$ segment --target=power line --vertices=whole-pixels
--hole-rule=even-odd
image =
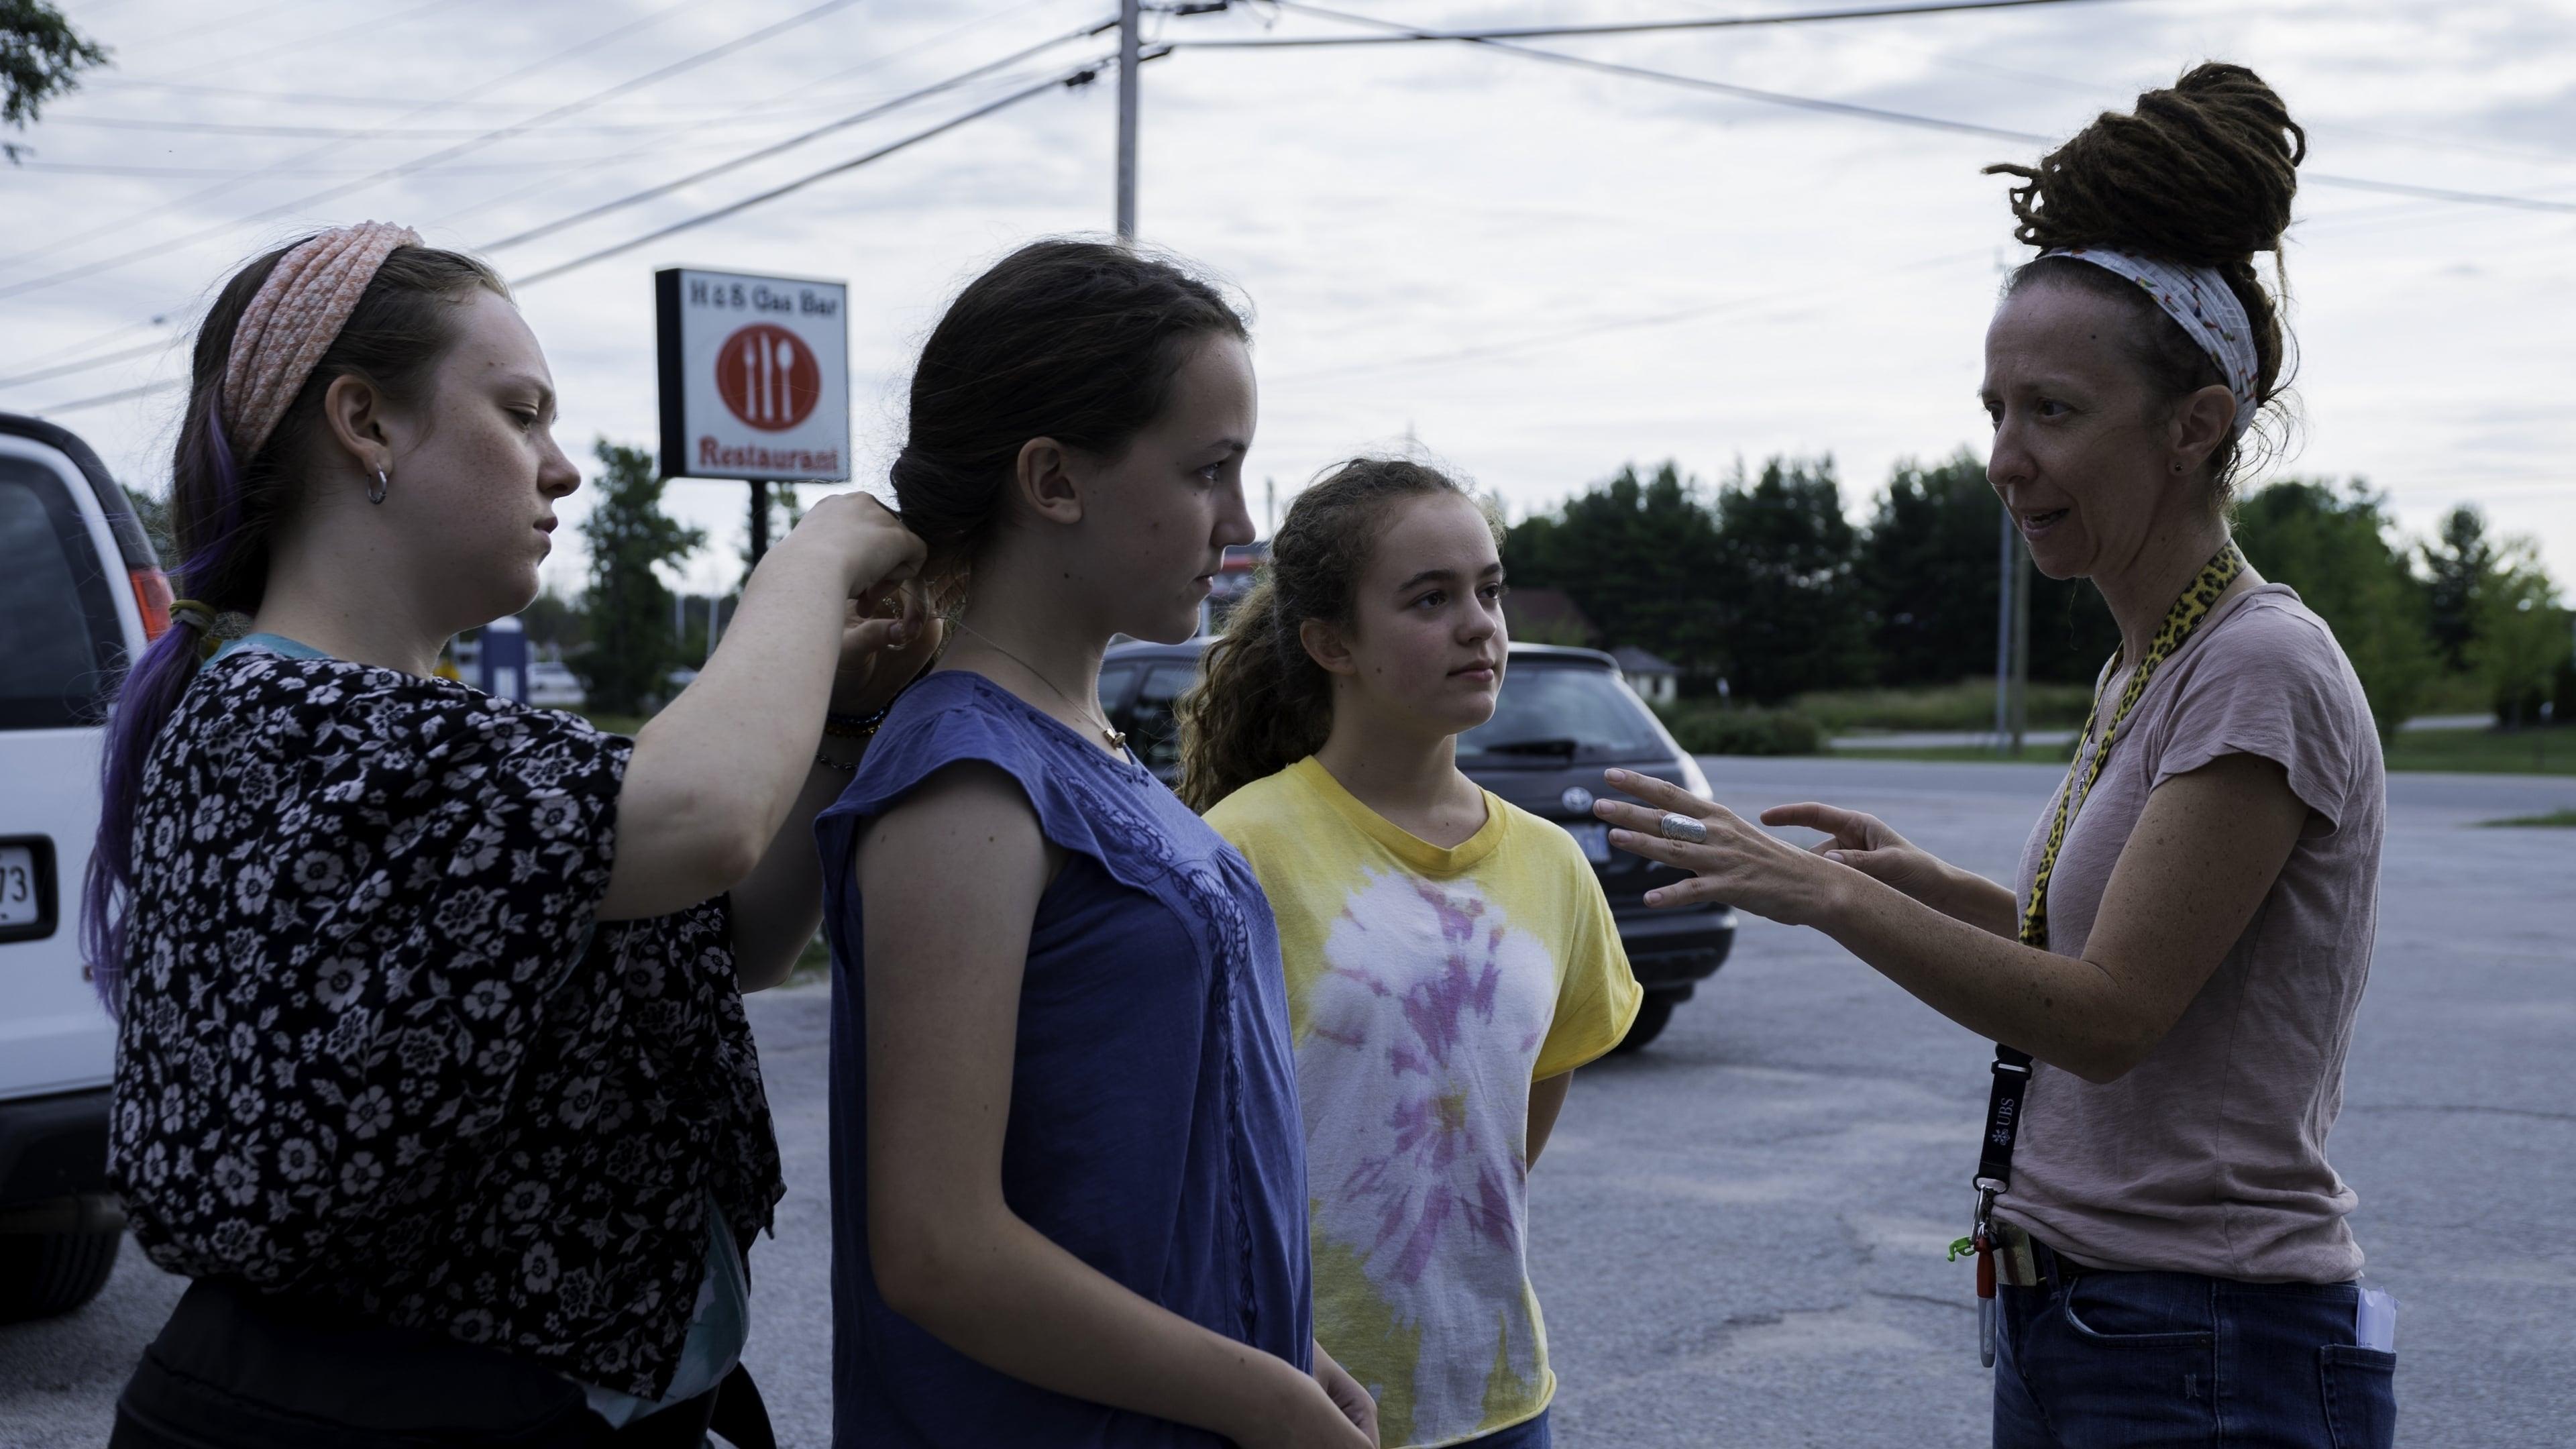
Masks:
[[[967,123],[1061,87],[1074,88],[1091,82],[1106,62],[1106,57],[1011,93],[924,130],[781,185],[560,264],[512,280],[513,288],[548,280],[635,249],[668,236],[717,221],[874,162]]]
[[[1226,39],[1169,42],[1174,48],[1199,50],[1305,48],[1396,44],[1424,41],[1477,41],[1673,32],[2022,8],[2077,3],[2101,3],[2097,0],[1953,0],[1949,3],[1881,6],[1755,16],[1686,18],[1675,20],[1495,28],[1464,31],[1409,30],[1402,34]],[[1327,13],[1297,4],[1287,7],[1321,15]]]
[[[40,417],[85,410],[177,389],[186,386],[186,379],[172,378],[73,401],[68,403],[34,409],[33,414]]]
[[[1897,44],[1882,40],[1863,40],[1874,48],[1928,59],[1950,67],[1972,70],[2033,83],[2069,95],[2112,100],[2134,97],[2139,87],[2124,86],[1975,59],[1942,50]],[[2576,161],[2576,153],[2469,141],[2462,138],[2404,134],[2333,120],[2313,120],[2303,123],[2309,135],[2350,135],[2412,147],[2453,150],[2493,156],[2528,164],[2563,165]]]
[[[510,279],[512,288],[527,287],[606,260],[676,233],[712,223],[876,161],[982,117],[1059,88],[1079,87],[1090,82],[1109,58],[1104,57],[1009,94],[919,132],[806,176],[555,266]],[[186,385],[184,379],[171,378],[32,410],[41,417],[86,410],[178,389]],[[1147,53],[1146,59],[1160,58],[1161,50]]]
[[[1113,17],[1090,26],[1074,29],[1003,57],[769,145],[730,158],[681,177],[557,219],[480,246],[478,250],[489,254],[548,236],[593,219],[676,191],[733,169],[764,160],[958,86],[1058,46],[1117,27],[1118,21]]]
[[[1864,105],[1766,90],[1497,40],[1464,37],[1463,43],[1540,61],[1731,96],[1762,103],[1922,128],[2026,142],[2046,142],[2045,136]],[[1332,19],[1402,31],[1399,41],[1446,41],[1449,37],[1366,16],[1352,15],[1290,0],[1274,0],[1278,7]]]
[[[1764,90],[1504,41],[1460,36],[1465,43],[1544,62],[1710,92],[1762,103],[1913,127],[2046,146],[2057,139],[2047,135],[1852,103]],[[2302,183],[2415,197],[2429,200],[2576,215],[2576,203],[2498,193],[2476,192],[2301,171]],[[1440,42],[1451,37],[1368,16],[1353,15],[1293,0],[1272,0],[1279,8],[1337,20],[1403,32],[1399,39]]]
[[[342,139],[242,173],[226,181],[205,187],[27,252],[0,260],[0,266],[17,266],[55,255],[83,242],[124,232],[138,223],[211,198],[270,173],[275,166],[320,159],[356,141],[374,138],[374,130],[359,130]],[[677,0],[659,10],[463,91],[454,100],[474,97],[646,28],[708,0]],[[406,120],[423,113],[432,106],[416,106],[399,119]],[[167,82],[173,89],[195,89]]]
[[[2304,183],[2447,202],[2555,213],[2576,213],[2576,203],[2510,194],[2475,192],[2343,176],[2302,172],[2299,179]]]
[[[877,69],[895,59],[934,46],[1005,17],[1047,4],[1050,0],[1022,1],[856,65],[808,80],[788,90],[744,104],[713,107],[711,114],[679,116],[680,108],[662,108],[663,120],[553,126],[554,135],[666,134],[673,131],[775,126],[781,119],[769,113],[803,106],[792,99],[825,84]],[[344,126],[263,122],[231,122],[119,115],[62,114],[49,110],[44,122],[49,129],[68,127],[201,135],[227,135],[340,140],[451,140],[481,136],[489,126],[408,127],[392,125]],[[411,102],[383,97],[325,97],[221,87],[175,86],[171,89],[272,102],[300,100],[349,105],[410,106],[415,113],[474,104],[464,100]]]
[[[943,81],[893,99],[858,115],[806,134],[798,140],[807,139],[892,109],[896,106],[946,90],[1070,39],[1097,32],[1103,25],[1078,30],[950,77]],[[1026,3],[1015,5],[942,32],[916,44],[900,48],[867,62],[809,82],[809,86],[862,73],[883,66],[903,56],[944,42],[997,19],[1033,8],[1041,0],[1026,0]],[[130,360],[162,350],[166,343],[157,343],[143,347],[131,348],[0,380],[0,387],[66,375]],[[624,202],[616,203],[509,238],[482,250],[491,250],[528,240],[625,203],[643,199],[639,196],[626,198]],[[58,351],[53,356],[60,356],[131,331],[133,327],[126,327]],[[581,164],[594,165],[602,160],[615,161],[656,147],[654,143],[607,158],[585,158]],[[717,167],[659,189],[654,194],[687,184],[725,168]],[[750,156],[735,158],[728,166],[760,158],[795,142],[791,141]],[[501,193],[503,197],[514,196],[544,184],[543,178],[518,192]],[[439,219],[443,222],[480,208],[469,208]],[[565,169],[552,163],[542,163],[550,168],[549,174]],[[1115,25],[1114,19],[1104,25]]]
[[[167,326],[169,319],[167,313],[112,329],[32,357],[15,359],[21,366],[43,366],[104,343],[113,341],[136,332]]]
[[[423,14],[458,4],[460,0],[426,0],[421,4],[392,15],[374,17],[338,29],[300,36],[266,47],[207,61],[169,74],[174,79],[267,61],[278,56],[313,48],[361,31],[380,30],[401,24]],[[482,3],[482,0],[465,0],[465,3]]]
[[[441,163],[581,111],[600,102],[681,74],[855,4],[859,0],[823,0],[815,5],[771,25],[524,120],[362,178],[300,197],[229,222],[219,223],[171,241],[129,251],[0,288],[0,299],[105,271],[256,222],[290,214]]]
[[[109,93],[130,89],[145,89],[250,101],[264,105],[293,104],[362,109],[397,109],[415,112],[455,109],[473,104],[470,97],[486,87],[436,101],[421,101],[405,97],[381,95],[368,96],[211,85],[110,76],[92,82],[85,79],[83,89]],[[660,17],[648,15],[647,21]]]
[[[1050,0],[1019,0],[907,45],[874,56],[864,61],[810,80],[744,110],[768,110],[792,103],[791,98],[829,83],[877,71],[905,57],[937,47],[960,36],[1045,5]],[[507,204],[546,186],[542,179],[505,191],[494,192],[431,220],[430,226],[442,226]],[[612,159],[623,161],[657,148],[648,141]],[[774,119],[762,115],[762,124],[776,124]]]
[[[1781,289],[1640,316],[1611,319],[1439,352],[1354,363],[1264,379],[1264,388],[1282,388],[1441,364],[1478,362],[1609,333],[1651,329],[1793,301],[1813,301],[1818,289],[1807,287]],[[1902,276],[1987,256],[1992,248],[1981,247],[1929,257],[1884,269],[1881,276]]]
[[[243,123],[119,116],[56,115],[49,112],[44,119],[45,128],[75,127],[184,134],[316,139],[447,140],[481,136],[489,127],[344,127],[266,123]],[[735,114],[691,119],[553,127],[555,135],[607,135],[660,134],[682,129],[708,129],[745,125],[775,125],[776,118]]]
[[[85,371],[166,351],[170,344],[166,339],[105,354],[77,362],[48,367],[0,379],[0,389]]]
[[[31,159],[15,163],[14,170],[31,174],[46,173],[153,178],[187,178],[234,174],[231,168]],[[546,173],[556,174],[567,170],[589,168],[630,153],[608,155],[467,163],[442,167],[442,173],[452,176]],[[283,176],[356,176],[373,174],[378,168],[364,165],[333,166],[279,166],[271,169],[271,174]],[[681,148],[662,144],[662,148],[704,152],[712,143],[702,141]]]
[[[158,33],[149,38],[154,44],[147,47],[144,60],[154,59],[162,48],[213,31],[243,28],[255,21],[264,20],[275,13],[301,4],[304,0],[272,0],[272,3],[254,6],[193,25]],[[126,47],[120,42],[117,47],[121,53]],[[120,61],[131,58],[120,54]],[[89,6],[94,13],[98,6]]]

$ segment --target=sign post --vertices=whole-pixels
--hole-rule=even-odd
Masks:
[[[768,545],[768,482],[850,479],[846,283],[675,268],[655,273],[662,476],[742,480],[749,484],[751,561],[756,565]]]

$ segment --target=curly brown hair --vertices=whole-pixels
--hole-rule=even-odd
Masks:
[[[1499,547],[1503,534],[1498,518],[1460,482],[1428,464],[1404,459],[1358,458],[1337,465],[1296,497],[1272,542],[1271,554],[1253,589],[1234,607],[1224,632],[1205,649],[1200,683],[1176,701],[1181,757],[1180,796],[1192,809],[1203,813],[1243,786],[1316,753],[1331,732],[1333,703],[1330,675],[1306,653],[1299,630],[1310,618],[1346,629],[1353,623],[1357,589],[1388,508],[1407,499],[1448,494],[1478,502]]]
[[[2210,61],[2187,71],[2173,87],[2142,93],[2131,114],[2104,113],[2033,167],[1998,163],[1983,170],[2024,179],[2009,191],[2018,240],[2038,248],[2105,246],[2219,272],[2247,311],[2257,355],[2257,401],[2268,408],[2285,389],[2291,343],[2274,297],[2256,273],[2256,253],[2273,252],[2276,278],[2287,288],[2279,257],[2306,151],[2305,134],[2278,95],[2252,69]],[[2035,282],[2068,285],[2113,299],[2133,313],[2132,349],[2160,396],[2173,401],[2225,379],[2209,356],[2138,288],[2109,271],[2069,258],[2042,258],[2015,270],[2005,289],[2007,298]],[[2212,477],[2222,502],[2232,485],[2240,458],[2239,443],[2230,440],[2209,459]]]

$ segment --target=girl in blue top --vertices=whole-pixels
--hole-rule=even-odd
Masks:
[[[1188,638],[1226,546],[1252,540],[1239,480],[1256,415],[1243,321],[1206,282],[1120,246],[1046,241],[1015,252],[965,289],[927,340],[912,386],[909,439],[890,471],[903,517],[931,550],[925,574],[957,620],[940,667],[899,699],[842,799],[818,820],[836,971],[832,1055],[836,1441],[873,1446],[1363,1446],[1375,1443],[1369,1399],[1312,1344],[1304,1167],[1276,935],[1258,884],[1244,860],[1132,759],[1096,700],[1099,660],[1112,637]]]

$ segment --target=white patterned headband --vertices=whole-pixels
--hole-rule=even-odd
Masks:
[[[2063,257],[2089,263],[2131,280],[2144,290],[2217,365],[2237,404],[2232,436],[2241,437],[2254,420],[2260,401],[2257,390],[2258,364],[2249,318],[2233,290],[2215,269],[2201,266],[2184,267],[2098,246],[2046,249],[2039,259]]]

